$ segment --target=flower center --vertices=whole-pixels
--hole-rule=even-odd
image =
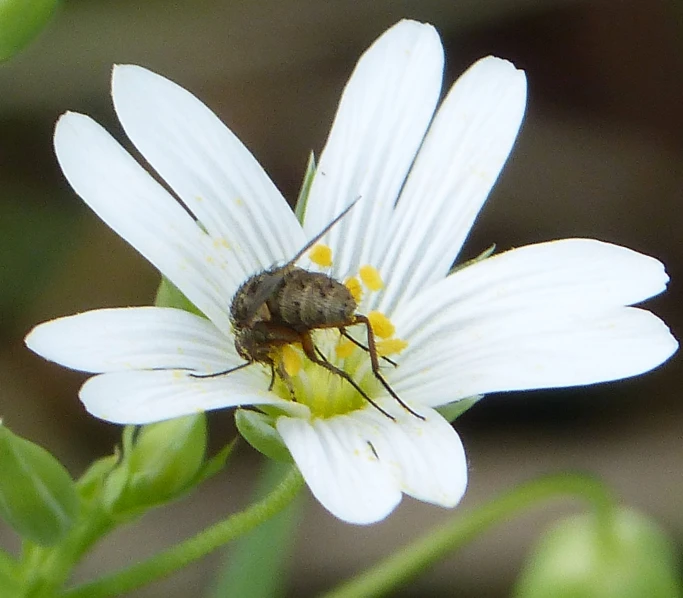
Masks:
[[[278,373],[273,390],[283,398],[307,405],[315,417],[327,418],[362,408],[385,392],[372,367],[371,351],[375,352],[381,370],[397,367],[388,356],[397,354],[407,346],[407,341],[394,337],[395,327],[386,315],[378,311],[366,313],[373,339],[368,338],[369,331],[362,321],[350,323],[341,330],[336,328],[318,328],[309,330],[318,356],[332,367],[326,367],[309,359],[299,343],[287,345],[273,352]],[[381,290],[384,284],[378,271],[372,265],[364,265],[359,269],[358,276],[349,277],[344,283],[358,306],[363,296]],[[323,267],[329,267],[332,262],[332,253],[329,247],[317,243],[311,250],[308,256],[313,262]]]

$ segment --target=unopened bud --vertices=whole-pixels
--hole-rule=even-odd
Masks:
[[[578,515],[562,521],[543,536],[521,576],[514,597],[521,598],[680,598],[682,594],[674,547],[669,539],[654,521],[631,509],[619,508],[606,520],[601,520],[593,513]]]

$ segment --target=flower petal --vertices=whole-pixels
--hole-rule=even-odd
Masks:
[[[438,35],[432,26],[411,21],[401,21],[380,37],[361,57],[344,91],[328,141],[322,153],[310,192],[305,218],[305,228],[309,236],[317,234],[354,200],[361,199],[349,214],[326,235],[326,243],[335,249],[333,273],[337,278],[342,278],[363,263],[373,263],[384,247],[387,223],[400,189],[421,143],[437,102],[441,86],[443,66],[443,53]]]
[[[231,269],[242,281],[249,275],[293,255],[303,245],[304,237],[294,214],[270,179],[249,151],[215,114],[189,92],[165,78],[139,66],[122,65],[115,67],[112,80],[112,93],[117,114],[128,136],[145,158],[183,201],[215,240],[232,251]]]
[[[370,524],[385,518],[400,502],[402,494],[394,477],[376,458],[367,440],[367,431],[344,415],[328,419],[313,419],[309,421],[296,418],[282,417],[277,420],[276,426],[313,494],[324,507],[341,520],[356,524]]]
[[[432,406],[474,395],[498,391],[571,386],[619,379],[643,373],[665,361],[676,349],[677,343],[661,320],[646,311],[621,306],[642,300],[663,290],[668,279],[661,262],[622,247],[587,239],[569,239],[519,248],[480,262],[455,273],[399,308],[393,319],[398,335],[410,344],[402,354],[400,366],[390,373],[391,383],[404,400],[422,401]]]
[[[585,314],[540,310],[531,310],[493,314],[477,319],[447,322],[430,340],[410,345],[412,355],[400,364],[391,380],[394,389],[403,399],[435,406],[474,395],[495,392],[576,386],[616,380],[641,374],[661,364],[676,351],[678,344],[662,321],[649,312],[632,307],[623,307]]]
[[[382,400],[380,405],[395,418],[395,422],[389,421],[387,417],[374,408],[365,408],[352,416],[355,422],[361,422],[375,433],[369,438],[382,465],[392,471],[402,491],[420,500],[446,507],[454,507],[461,499],[467,486],[467,464],[463,445],[454,429],[440,414],[422,405],[416,409],[425,419],[421,420],[403,408],[393,399]]]
[[[411,302],[394,315],[394,320],[404,322],[400,334],[410,335],[413,339],[419,328],[425,336],[430,334],[428,322],[432,321],[437,327],[450,320],[469,320],[500,312],[506,314],[514,310],[534,310],[538,309],[575,312],[598,311],[612,307],[634,304],[658,294],[664,290],[669,279],[662,264],[658,260],[623,247],[590,239],[566,239],[526,246],[499,254],[456,272],[426,289]]]
[[[261,376],[262,386],[254,384],[254,378],[248,371],[242,370],[227,375],[210,378],[195,378],[182,371],[165,370],[161,371],[138,371],[107,373],[90,378],[82,387],[79,395],[86,408],[92,415],[110,422],[126,424],[144,424],[215,409],[248,405],[271,404],[290,410],[291,402],[282,399],[267,390],[268,384],[266,376]]]
[[[48,359],[70,368],[88,372],[108,372],[133,369],[184,369],[204,372],[221,371],[237,365],[244,361],[236,355],[232,341],[218,330],[209,320],[179,309],[152,307],[95,310],[46,322],[33,329],[26,338],[26,343],[30,349]]]
[[[73,188],[104,222],[134,247],[177,286],[187,297],[221,329],[229,329],[228,301],[231,291],[242,281],[240,273],[227,266],[212,240],[196,224],[185,210],[101,127],[87,116],[75,113],[65,113],[56,125],[54,144],[58,160],[66,177]]]
[[[382,401],[382,407],[395,416],[393,421],[372,406],[342,416],[308,421],[284,417],[278,419],[277,428],[313,493],[325,508],[344,521],[359,524],[373,523],[386,517],[400,501],[402,491],[419,499],[444,506],[455,506],[464,494],[467,479],[466,462],[463,447],[456,433],[442,417],[430,409],[420,408],[426,419],[421,420],[409,413],[392,400]]]
[[[400,198],[391,222],[388,247],[376,264],[385,279],[390,282],[378,308],[389,314],[401,298],[410,298],[422,289],[446,275],[466,238],[474,221],[496,180],[510,152],[522,121],[526,100],[526,81],[524,73],[505,60],[489,57],[477,61],[457,80],[438,111],[426,137]]]

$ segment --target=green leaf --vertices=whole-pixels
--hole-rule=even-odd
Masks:
[[[441,406],[436,409],[445,419],[451,423],[467,411],[483,397],[483,395],[478,395],[476,396],[463,399]]]
[[[56,543],[70,530],[75,521],[79,511],[79,500],[75,484],[67,471],[56,458],[43,448],[14,434],[0,423],[0,514],[21,536],[38,544],[49,545]]]
[[[213,590],[210,594],[210,598],[275,598],[285,595],[288,565],[293,551],[293,537],[301,517],[301,501],[299,497],[282,511],[266,521],[238,541],[227,554],[225,565]],[[254,502],[267,495],[289,470],[289,466],[267,459],[261,472]]]
[[[159,307],[170,307],[184,310],[202,317],[206,317],[194,304],[189,301],[181,291],[166,278],[162,277],[157,293],[155,301],[155,305]]]
[[[58,0],[0,0],[0,61],[6,60],[22,49],[35,37],[39,34],[52,16],[58,4]]]
[[[316,169],[315,157],[313,152],[311,152],[308,161],[301,188],[295,206],[295,214],[300,223],[303,223],[303,220],[308,200],[310,190],[314,177]]]
[[[238,409],[235,414],[235,420],[237,428],[240,433],[251,446],[266,456],[277,461],[292,463],[293,461],[292,457],[274,426],[274,422],[273,418],[260,412],[246,409]]]

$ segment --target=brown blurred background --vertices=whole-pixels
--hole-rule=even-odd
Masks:
[[[296,0],[99,1],[70,0],[35,44],[0,69],[0,415],[8,426],[51,449],[78,475],[92,458],[109,452],[120,431],[87,415],[75,396],[84,377],[44,362],[23,348],[22,338],[32,325],[48,318],[90,308],[151,303],[157,283],[156,272],[86,209],[62,179],[52,152],[51,137],[55,119],[66,109],[89,113],[122,139],[109,98],[109,76],[112,62],[142,64],[184,85],[211,106],[251,149],[289,199],[295,198],[309,149],[321,150],[343,85],[361,51],[386,28],[404,16],[431,22],[440,30],[447,52],[446,86],[473,61],[486,53],[508,58],[527,71],[530,91],[527,117],[514,153],[466,246],[464,258],[474,256],[495,241],[499,249],[561,237],[588,236],[625,245],[663,259],[673,280],[667,294],[648,303],[680,337],[683,326],[683,246],[681,242],[683,186],[683,6],[676,2],[533,0],[390,1],[357,2]],[[676,357],[660,369],[639,379],[587,388],[489,396],[456,423],[469,453],[471,481],[462,509],[481,503],[514,484],[550,471],[583,470],[601,475],[627,503],[651,513],[680,543],[683,536],[683,413],[680,360]],[[294,568],[289,596],[310,596],[359,570],[453,513],[408,500],[384,523],[364,529],[338,523],[309,498],[293,556]],[[228,470],[186,501],[154,514],[109,538],[79,571],[83,579],[125,564],[193,532],[245,504],[257,473],[258,459],[245,445]],[[490,532],[402,592],[399,596],[452,595],[490,598],[508,595],[525,555],[543,525],[576,508],[567,502],[534,512]],[[221,557],[217,554],[177,576],[135,594],[138,598],[200,596],[208,588]],[[232,435],[229,412],[211,416],[216,444]],[[11,533],[0,526],[0,543],[15,545]]]

